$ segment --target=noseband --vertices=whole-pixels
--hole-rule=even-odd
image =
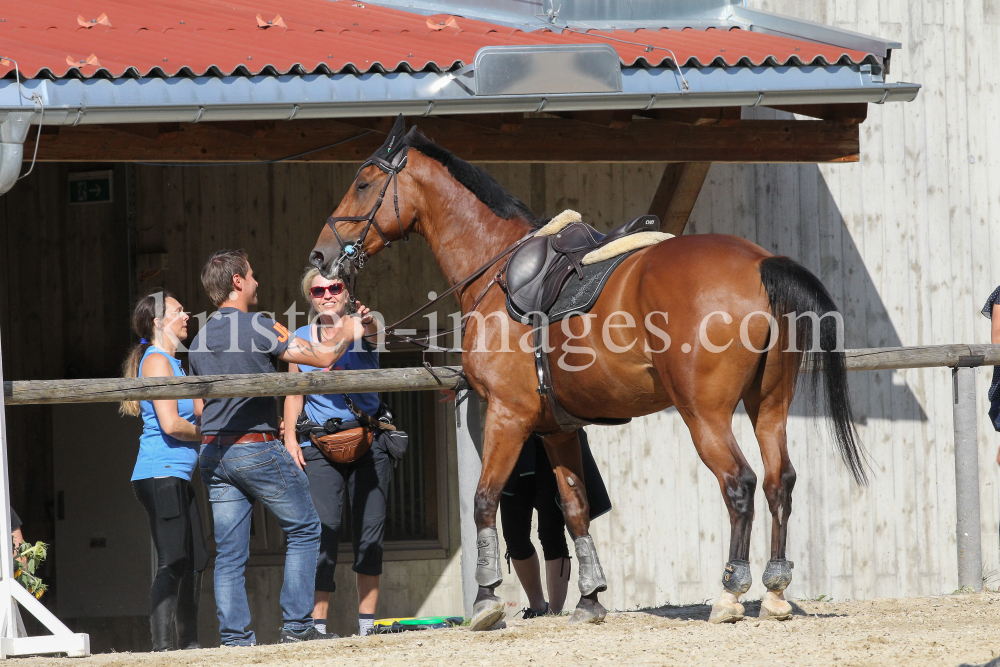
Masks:
[[[362,268],[365,263],[367,256],[363,249],[365,239],[369,231],[373,227],[385,246],[390,247],[391,243],[375,221],[375,217],[381,206],[390,183],[393,183],[393,196],[395,212],[399,226],[401,237],[408,241],[402,223],[398,203],[398,193],[397,176],[406,165],[409,146],[404,144],[391,162],[374,155],[363,163],[356,174],[356,178],[368,166],[376,166],[388,176],[382,187],[377,200],[368,214],[359,216],[330,216],[327,221],[337,240],[341,250],[337,263],[350,262],[353,274],[353,268]],[[341,222],[367,222],[358,239],[352,242],[345,242],[337,231],[336,223]]]

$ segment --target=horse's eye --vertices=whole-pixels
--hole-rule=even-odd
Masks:
[[[368,188],[370,184],[366,182],[362,182],[357,185],[357,189],[358,191],[362,191]]]

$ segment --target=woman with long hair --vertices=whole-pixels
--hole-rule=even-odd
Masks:
[[[157,558],[157,568],[150,594],[150,622],[154,651],[199,648],[197,625],[202,573],[208,558],[199,509],[191,479],[197,464],[201,435],[198,423],[203,402],[199,399],[124,401],[119,412],[129,416],[142,416],[143,428],[136,465],[131,479],[135,495],[147,513]],[[175,355],[180,342],[187,338],[188,316],[179,302],[166,291],[158,290],[138,300],[133,315],[133,328],[142,340],[130,350],[123,367],[124,377],[165,377],[184,376],[185,372]]]

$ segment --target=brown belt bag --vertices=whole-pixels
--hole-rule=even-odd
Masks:
[[[340,431],[331,434],[318,436],[311,432],[310,437],[312,442],[319,450],[325,456],[332,462],[340,464],[347,464],[355,462],[369,451],[373,443],[373,431],[366,427],[360,426],[358,427]]]
[[[348,408],[355,417],[356,421],[342,422],[338,419],[328,421],[323,426],[315,424],[306,418],[304,414],[300,415],[299,422],[296,426],[296,432],[302,435],[308,433],[310,440],[329,461],[339,464],[348,464],[357,461],[371,449],[376,430],[396,430],[393,425],[376,420],[359,409],[348,395],[344,394],[343,397]]]

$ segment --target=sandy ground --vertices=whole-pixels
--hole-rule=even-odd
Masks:
[[[1000,593],[838,602],[798,601],[795,616],[787,622],[757,621],[758,603],[747,603],[747,619],[736,624],[719,626],[707,624],[708,606],[667,607],[650,610],[610,614],[602,626],[569,626],[565,617],[551,617],[526,621],[508,618],[506,629],[475,634],[461,628],[277,646],[264,646],[242,649],[221,648],[163,654],[103,654],[84,659],[20,658],[10,664],[31,666],[90,667],[121,665],[151,667],[354,664],[411,667],[418,665],[577,665],[600,664],[631,665],[797,665],[869,665],[890,666],[984,664],[1000,655]]]

